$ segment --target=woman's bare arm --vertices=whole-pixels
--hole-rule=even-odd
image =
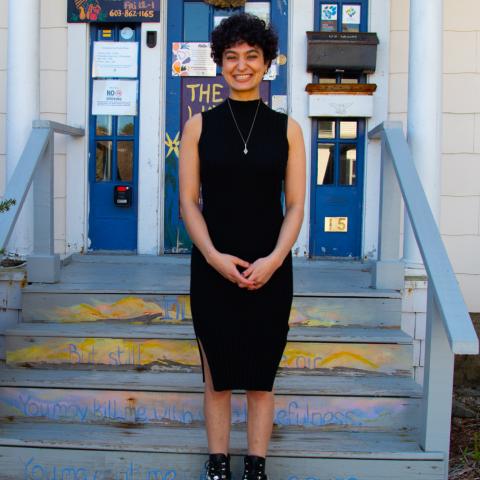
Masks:
[[[251,264],[232,255],[224,254],[218,251],[211,240],[205,220],[199,207],[200,185],[200,170],[198,150],[198,143],[202,127],[202,119],[201,114],[196,114],[186,122],[183,130],[180,148],[179,163],[179,178],[180,210],[187,231],[192,241],[203,255],[207,262],[226,278],[240,285],[249,286],[253,283],[241,275],[237,269],[236,264],[246,268]]]
[[[303,135],[300,125],[293,119],[289,117],[287,134],[289,145],[289,153],[285,178],[285,204],[286,210],[285,215],[276,245],[271,255],[277,259],[279,265],[281,265],[293,246],[298,236],[304,217],[304,209],[306,185],[306,160],[305,147]]]
[[[258,259],[241,274],[252,281],[256,284],[248,290],[260,289],[271,277],[276,269],[280,267],[296,240],[302,224],[304,213],[304,207],[306,183],[305,149],[302,131],[297,122],[289,118],[287,134],[289,145],[289,152],[285,180],[285,198],[286,210],[275,248],[268,256]]]

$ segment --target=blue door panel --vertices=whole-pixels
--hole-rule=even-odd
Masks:
[[[138,95],[136,116],[100,116],[92,115],[91,101],[89,109],[89,209],[89,250],[118,250],[135,251],[137,247],[138,171],[138,150],[139,126]],[[97,40],[106,41],[121,41],[120,30],[129,26],[133,31],[133,35],[127,41],[136,41],[140,46],[140,25],[112,24],[92,25],[90,27],[90,58],[93,58],[93,42]],[[131,207],[119,207],[114,204],[114,189],[115,185],[130,186],[132,191]],[[107,157],[110,153],[110,163],[97,164],[97,158]],[[93,80],[90,74],[90,98],[92,98]],[[139,79],[140,65],[140,47],[139,49],[138,71],[136,79]]]

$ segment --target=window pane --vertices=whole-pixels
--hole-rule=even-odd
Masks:
[[[342,32],[359,32],[360,30],[361,6],[357,4],[352,5],[344,5],[342,9]]]
[[[319,79],[319,83],[322,84],[334,84],[336,83],[336,79],[331,77],[322,77]]]
[[[133,141],[117,141],[117,180],[122,181],[131,182],[133,177]]]
[[[325,3],[321,5],[321,26],[320,30],[328,32],[331,31],[337,31],[338,9],[338,5],[334,3]]]
[[[335,121],[327,120],[323,120],[318,122],[318,138],[323,139],[334,139],[335,137]]]
[[[98,115],[96,121],[96,135],[99,136],[108,136],[112,135],[112,116],[108,115]]]
[[[209,11],[209,6],[202,2],[189,3],[185,2],[184,5],[184,42],[204,42],[209,40],[209,28],[210,24]]]
[[[357,151],[355,145],[341,145],[340,150],[340,185],[355,185],[356,181],[356,157]]]
[[[96,182],[105,181],[111,181],[112,157],[112,141],[96,141]]]
[[[317,166],[317,185],[322,185],[333,184],[334,176],[334,144],[322,144],[318,145]]]
[[[340,124],[340,138],[343,139],[355,139],[357,136],[357,122],[355,121],[341,121]]]
[[[120,116],[118,117],[117,128],[117,134],[121,136],[124,135],[134,135],[134,116]]]

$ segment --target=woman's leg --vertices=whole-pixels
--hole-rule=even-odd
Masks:
[[[246,392],[248,409],[248,424],[247,428],[248,436],[248,454],[257,456],[266,457],[273,426],[274,410],[274,391],[255,391],[251,390]]]
[[[210,370],[204,350],[199,339],[200,350],[201,349],[205,374],[204,411],[208,443],[209,453],[221,453],[228,454],[231,422],[231,390],[219,391],[215,391],[213,387],[213,383]]]

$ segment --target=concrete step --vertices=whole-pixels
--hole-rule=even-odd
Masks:
[[[89,480],[111,478],[139,480],[148,479],[168,479],[189,480],[196,478],[203,478],[204,464],[207,458],[206,435],[202,429],[161,427],[155,426],[135,428],[94,425],[57,425],[24,423],[12,423],[2,427],[0,434],[0,466],[4,480],[80,478]],[[280,480],[385,479],[386,471],[390,480],[443,480],[445,468],[442,454],[435,452],[422,452],[414,437],[402,434],[329,432],[309,432],[308,434],[290,431],[274,430],[267,459],[267,472],[272,479]],[[246,452],[246,432],[233,430],[231,436],[232,468],[235,480],[239,480],[242,470],[242,457]]]
[[[190,296],[183,294],[109,294],[93,292],[78,293],[74,292],[38,292],[29,287],[23,294],[23,321],[28,322],[56,322],[60,323],[95,322],[127,323],[134,324],[182,323],[191,323]],[[337,327],[347,326],[399,328],[401,320],[401,301],[397,298],[358,298],[294,296],[289,322],[291,326],[314,326]]]
[[[36,368],[55,366],[78,368],[137,369],[189,371],[199,371],[200,359],[192,325],[113,325],[103,322],[91,324],[36,324],[26,323],[6,330],[6,360],[9,365]],[[375,374],[411,376],[413,356],[412,338],[400,330],[379,328],[291,327],[289,334],[289,340],[280,365],[280,369],[305,374],[329,374],[341,372],[347,375],[366,375]]]

